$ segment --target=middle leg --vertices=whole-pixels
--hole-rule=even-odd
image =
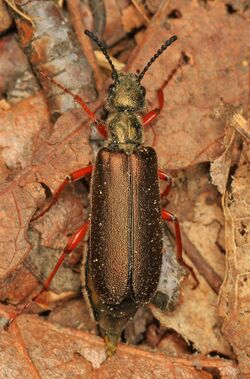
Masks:
[[[51,201],[47,207],[40,213],[38,215],[34,216],[31,218],[31,222],[35,221],[41,217],[50,210],[50,209],[57,201],[59,197],[59,196],[65,187],[70,183],[75,182],[81,179],[88,174],[92,172],[94,167],[92,165],[85,167],[78,170],[68,175],[62,183],[54,193],[52,197]]]
[[[168,195],[171,189],[172,183],[172,177],[164,172],[165,171],[159,170],[158,171],[158,175],[160,179],[166,181],[166,183],[167,183],[165,188],[163,192],[160,194],[161,198],[162,198]]]

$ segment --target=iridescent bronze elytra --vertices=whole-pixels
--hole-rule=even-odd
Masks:
[[[111,66],[114,83],[109,87],[106,109],[110,112],[106,124],[100,122],[79,96],[73,94],[63,86],[43,73],[39,73],[74,97],[95,124],[102,135],[108,138],[105,146],[99,150],[95,164],[78,170],[67,177],[55,193],[49,206],[37,216],[33,217],[32,222],[45,214],[57,200],[60,193],[68,183],[80,179],[92,171],[91,190],[91,211],[90,220],[84,223],[70,239],[54,269],[41,290],[19,313],[28,308],[50,284],[55,274],[65,258],[78,244],[82,240],[90,225],[89,248],[86,263],[86,287],[95,318],[106,343],[108,354],[113,355],[120,336],[129,319],[133,317],[138,308],[152,299],[159,281],[162,261],[162,219],[175,223],[178,261],[189,269],[197,282],[197,280],[191,268],[184,263],[182,257],[182,248],[179,224],[176,217],[169,212],[161,209],[160,197],[168,194],[171,184],[171,177],[158,169],[156,153],[153,148],[143,146],[143,127],[151,122],[162,109],[164,100],[162,87],[158,92],[159,107],[141,117],[145,107],[145,90],[141,83],[142,78],[150,66],[166,48],[176,40],[175,35],[166,41],[139,74],[117,72],[102,42],[92,33],[86,30],[85,34],[98,45]],[[165,191],[160,196],[158,178],[166,180],[167,184]],[[10,321],[14,321],[16,314]],[[171,78],[175,69],[168,79]]]

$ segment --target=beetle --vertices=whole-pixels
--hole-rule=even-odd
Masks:
[[[174,222],[176,235],[177,251],[177,260],[190,271],[197,283],[194,271],[182,260],[182,247],[179,223],[173,214],[161,208],[161,196],[168,195],[172,181],[171,177],[158,169],[156,153],[154,149],[143,144],[143,127],[151,122],[160,112],[164,104],[163,87],[158,91],[159,107],[142,116],[145,106],[145,89],[140,83],[152,63],[178,38],[174,36],[167,40],[149,61],[142,71],[136,74],[116,71],[104,45],[92,32],[86,30],[85,34],[97,44],[112,68],[113,84],[109,87],[106,108],[109,114],[106,124],[98,120],[82,99],[45,74],[40,72],[41,75],[74,97],[107,140],[106,144],[98,151],[95,164],[78,170],[67,177],[53,195],[52,201],[40,214],[33,216],[31,222],[41,217],[52,207],[67,184],[81,179],[86,175],[92,173],[90,194],[91,202],[90,219],[83,224],[69,240],[54,269],[49,276],[40,292],[35,296],[9,322],[13,322],[17,316],[30,306],[49,286],[55,274],[67,255],[75,248],[84,237],[89,229],[89,245],[85,268],[85,279],[88,296],[101,333],[105,340],[109,357],[115,352],[117,343],[125,326],[140,306],[149,302],[155,294],[159,280],[162,262],[162,220]],[[164,192],[160,195],[158,178],[165,180],[167,184]],[[177,68],[175,68],[169,78],[170,79]]]

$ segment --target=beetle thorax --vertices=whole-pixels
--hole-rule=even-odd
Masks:
[[[143,131],[141,123],[139,117],[134,113],[124,111],[120,112],[113,113],[109,116],[108,121],[108,129],[109,133],[108,140],[108,145],[113,147],[114,149],[123,150],[127,153],[131,153],[139,146],[143,143]]]

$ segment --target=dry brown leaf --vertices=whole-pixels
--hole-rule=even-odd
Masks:
[[[250,354],[250,332],[249,328],[250,322],[250,310],[249,306],[250,302],[250,287],[249,285],[250,273],[249,237],[250,225],[250,151],[249,146],[245,142],[242,152],[238,168],[235,173],[230,191],[226,193],[223,206],[225,217],[226,266],[226,272],[224,282],[220,292],[220,298],[219,307],[220,315],[223,319],[223,332],[228,340],[231,344],[237,356],[242,377],[246,378],[250,376],[250,362],[249,358]]]
[[[225,134],[223,142],[225,149],[222,155],[215,159],[210,168],[210,172],[213,184],[217,186],[218,191],[223,195],[225,191],[230,169],[231,166],[237,162],[234,162],[233,151],[236,144],[236,134],[235,130],[239,129],[242,130],[246,130],[242,126],[239,128],[238,123],[243,119],[239,112],[242,110],[232,105],[225,104],[224,102],[220,101],[214,110],[215,112],[215,119],[225,126]]]
[[[166,207],[177,216],[181,223],[182,237],[185,251],[192,261],[196,268],[214,291],[217,293],[222,282],[225,268],[224,255],[221,251],[224,245],[221,236],[224,222],[222,210],[219,206],[220,202],[220,197],[210,181],[207,164],[201,164],[181,172],[174,180],[174,185],[168,197],[169,203]]]
[[[35,210],[35,202],[28,190],[20,188],[17,183],[6,185],[0,193],[1,201],[1,208],[0,212],[1,216],[1,225],[0,232],[1,248],[0,275],[1,285],[4,285],[3,279],[14,271],[27,255],[30,250],[30,244],[27,238],[27,226],[32,214],[32,209]]]
[[[28,70],[29,66],[27,58],[24,53],[21,49],[13,34],[1,38],[0,43],[0,62],[1,60],[0,69],[0,93],[2,94],[8,92],[13,87],[16,80],[27,70]],[[13,56],[16,58],[13,61]]]
[[[217,243],[219,233],[224,224],[223,214],[221,208],[215,203],[208,204],[210,192],[203,193],[197,198],[193,208],[193,219],[189,221],[185,219],[182,224],[183,230],[192,242],[202,254],[206,261],[214,270],[218,274],[223,278],[225,270],[224,254],[221,254],[220,248]]]
[[[33,173],[33,181],[26,183],[26,188],[22,188],[21,182],[28,173],[19,173],[29,168],[31,164],[33,156],[41,143],[48,135],[50,125],[48,111],[42,95],[38,95],[24,100],[18,104],[5,111],[1,111],[1,133],[0,140],[2,153],[1,156],[2,167],[5,167],[5,171],[0,174],[5,181],[0,190],[1,202],[1,226],[0,230],[1,236],[1,270],[0,277],[1,282],[14,271],[27,255],[30,250],[30,243],[27,237],[27,226],[30,218],[35,209],[36,204],[35,199],[35,192],[38,186],[35,182],[35,177]]]
[[[12,22],[12,20],[7,10],[6,6],[4,2],[4,0],[0,0],[0,33],[2,33],[6,31],[11,26]]]
[[[88,307],[87,303],[82,299],[75,299],[67,302],[58,307],[49,314],[48,320],[53,323],[57,323],[58,324],[68,328],[81,330],[93,334],[97,334],[97,325],[91,317]]]
[[[146,7],[148,8],[151,13],[155,13],[157,10],[161,2],[161,0],[146,0],[145,3],[146,3]]]
[[[176,331],[184,338],[188,341],[193,343],[194,348],[204,354],[208,354],[215,351],[218,353],[231,356],[231,350],[229,345],[223,336],[220,330],[220,325],[217,313],[216,304],[217,306],[217,296],[204,280],[202,277],[197,274],[200,283],[198,288],[193,291],[189,285],[183,286],[183,292],[184,298],[182,304],[178,306],[173,312],[162,312],[158,309],[152,306],[150,308],[155,316],[160,322],[165,327]]]
[[[1,158],[2,161],[12,175],[17,173],[25,169],[31,165],[34,154],[43,141],[48,137],[50,128],[49,115],[44,97],[40,92],[35,96],[24,100],[13,106],[9,109],[0,111],[0,136]],[[1,182],[7,177],[1,173]]]
[[[167,333],[165,333],[165,335],[161,340],[158,346],[159,351],[163,352],[168,355],[173,356],[181,356],[185,354],[190,354],[187,343],[186,342],[180,335],[172,330]]]
[[[45,193],[43,187],[38,182],[54,190],[57,188],[67,174],[79,168],[88,164],[91,159],[91,150],[88,144],[88,129],[80,111],[74,111],[61,117],[55,125],[54,131],[49,139],[39,147],[39,149],[33,157],[32,164],[32,168],[28,169],[18,176],[14,182],[7,183],[3,186],[0,194],[1,198],[1,239],[2,243],[1,248],[1,283],[10,278],[14,270],[16,270],[31,251],[31,244],[27,235],[30,218],[35,211],[39,200],[44,204]],[[53,211],[48,217],[48,219],[37,221],[36,227],[38,231],[42,232],[44,236],[42,242],[45,246],[60,248],[65,245],[67,238],[65,234],[72,232],[77,228],[83,219],[82,213],[79,222],[79,211],[83,213],[82,201],[79,196],[73,196],[76,202],[72,209],[66,200],[66,209],[61,203],[56,210],[60,213],[55,217]],[[60,243],[53,247],[53,241],[57,237]],[[48,270],[48,264],[45,259],[43,267]],[[70,214],[73,217],[69,223]],[[22,288],[26,283],[20,283]],[[54,234],[50,234],[54,227]],[[61,242],[61,235],[63,232],[63,239]],[[35,244],[33,250],[37,249]],[[74,208],[76,214],[74,218]],[[50,243],[47,241],[51,238]],[[39,251],[37,253],[39,257]]]
[[[135,379],[150,378],[187,379],[213,379],[209,371],[217,370],[223,378],[237,379],[237,370],[230,362],[215,358],[208,358],[197,355],[194,360],[190,358],[171,358],[164,355],[148,352],[121,344],[118,347],[117,353],[112,358],[105,361],[106,357],[103,340],[83,332],[62,328],[40,320],[36,317],[26,316],[21,316],[8,332],[1,332],[1,341],[2,349],[0,367],[4,367],[4,378],[17,378],[21,367],[26,378],[66,378],[70,377],[79,378],[100,378],[104,379],[115,378],[131,378],[131,374]],[[6,366],[6,362],[14,362]]]
[[[240,14],[235,13],[229,16],[227,8],[223,2],[211,2],[207,8],[202,2],[177,0],[174,5],[163,1],[146,32],[143,43],[133,52],[128,65],[128,70],[133,72],[144,67],[146,63],[165,40],[175,33],[178,37],[178,41],[153,64],[143,80],[143,84],[147,87],[150,109],[156,100],[156,91],[163,83],[176,65],[183,51],[189,59],[189,63],[183,67],[165,89],[166,104],[158,119],[146,133],[146,143],[155,147],[158,153],[160,166],[172,169],[186,167],[200,162],[211,161],[220,155],[223,150],[224,125],[214,122],[214,113],[213,108],[220,98],[229,103],[236,105],[242,104],[245,111],[247,107],[248,97],[248,68],[244,63],[249,58],[250,41],[248,37],[250,33],[250,11],[245,11],[244,16],[244,23]],[[166,18],[172,8],[180,10],[182,16],[178,18]]]
[[[221,251],[222,246],[218,246],[218,241],[224,222],[223,213],[218,204],[220,199],[216,190],[209,181],[209,177],[206,165],[199,165],[179,174],[175,181],[175,186],[171,192],[169,197],[170,203],[167,207],[178,216],[181,221],[181,227],[183,240],[185,245],[185,240],[184,235],[187,236],[203,259],[203,263],[197,258],[195,268],[201,272],[201,268],[207,268],[206,272],[209,276],[204,275],[203,270],[203,277],[199,275],[200,284],[195,290],[191,290],[193,282],[190,274],[187,281],[182,284],[184,294],[182,303],[173,312],[163,313],[154,308],[153,312],[156,318],[160,320],[161,324],[168,328],[172,328],[178,332],[181,336],[192,342],[194,347],[205,354],[215,351],[227,355],[231,356],[231,350],[229,345],[220,330],[220,320],[217,313],[217,295],[215,291],[219,291],[219,286],[213,283],[213,272],[220,280],[220,284],[224,275],[225,269],[224,255]],[[188,246],[189,251],[186,251],[190,254],[190,246]],[[183,258],[187,260],[185,253]]]
[[[121,17],[122,12],[122,8],[127,6],[127,4],[119,4],[118,1],[112,0],[104,0],[103,2],[105,10],[104,13],[105,20],[104,33],[103,38],[108,45],[112,45],[126,36],[126,34],[122,26]]]
[[[138,11],[132,3],[130,6],[123,10],[122,14],[122,18],[121,18],[124,29],[127,33],[132,31],[133,29],[137,29],[141,27],[145,24],[145,20],[141,14]]]
[[[170,19],[166,16],[173,10],[173,4],[165,2],[140,41],[140,45],[133,55],[131,70],[143,67],[161,43],[173,33],[179,33],[179,41],[155,63],[145,77],[150,103],[150,109],[154,107],[155,93],[180,57],[181,51],[185,52],[190,59],[165,90],[166,105],[159,119],[146,132],[146,143],[155,145],[159,156],[160,167],[178,168],[213,159],[223,150],[224,123],[216,118],[215,109],[219,96],[236,105],[242,103],[246,109],[248,69],[245,64],[248,51],[249,13],[244,13],[244,23],[238,14],[228,15],[226,8],[222,2],[209,3],[209,7],[203,7],[201,2],[192,2],[177,1],[174,6],[180,8],[182,18]],[[90,163],[93,155],[88,144],[88,132],[79,112],[67,113],[56,123],[54,132],[46,143],[39,129],[40,116],[33,118],[32,130],[27,130],[34,137],[31,146],[23,144],[27,149],[20,167],[21,156],[16,153],[9,181],[15,174],[15,181],[8,183],[1,188],[2,252],[1,259],[2,277],[0,299],[16,304],[21,301],[36,288],[38,280],[44,279],[67,240],[67,236],[86,219],[87,213],[85,209],[87,202],[81,198],[86,195],[81,186],[67,190],[58,204],[42,219],[33,224],[31,232],[28,223],[38,204],[44,206],[46,194],[55,190],[67,174]],[[5,361],[9,362],[10,346],[17,347],[13,353],[18,364],[13,369],[23,368],[24,376],[39,377],[41,370],[44,377],[62,377],[67,374],[106,378],[115,377],[155,377],[156,373],[166,377],[212,378],[212,375],[219,375],[223,378],[236,378],[238,374],[231,361],[214,360],[203,357],[171,359],[163,355],[147,353],[121,345],[116,356],[104,364],[104,369],[92,370],[102,362],[104,354],[103,342],[85,334],[58,328],[31,317],[22,316],[10,331],[15,333],[15,341],[8,337],[5,341]],[[216,351],[231,356],[230,348],[221,334],[216,309],[216,296],[201,277],[201,286],[195,292],[190,290],[190,280],[186,289],[185,302],[172,314],[161,316],[165,325],[175,328],[204,352]],[[179,209],[185,232],[202,252],[213,269],[222,276],[224,267],[217,243],[223,222],[220,210],[215,201],[210,207],[206,200],[212,195],[210,189],[198,195],[194,187],[197,182],[182,178],[192,183],[187,196],[179,191],[173,193],[171,208]],[[57,296],[50,292],[44,301],[61,300],[76,294],[80,287],[79,276],[70,270],[66,263],[52,285],[52,290],[64,292]],[[106,32],[108,42],[113,43],[125,35],[120,23],[121,11],[115,2],[105,1],[106,8],[113,11],[106,16],[110,19]],[[67,318],[67,306],[51,312],[51,319],[64,325],[77,324],[77,316]],[[31,46],[32,35],[31,26],[23,23],[23,43]],[[48,56],[51,49],[44,50],[44,42],[39,44],[35,38],[37,51],[33,58]],[[0,162],[5,176],[10,175],[9,170],[4,171],[5,161]],[[70,84],[70,76],[66,75],[65,85]],[[9,130],[2,133],[6,142]],[[240,345],[240,360],[244,350]],[[30,355],[34,364],[30,368]],[[21,139],[16,139],[19,147]],[[6,157],[11,158],[12,152]]]

